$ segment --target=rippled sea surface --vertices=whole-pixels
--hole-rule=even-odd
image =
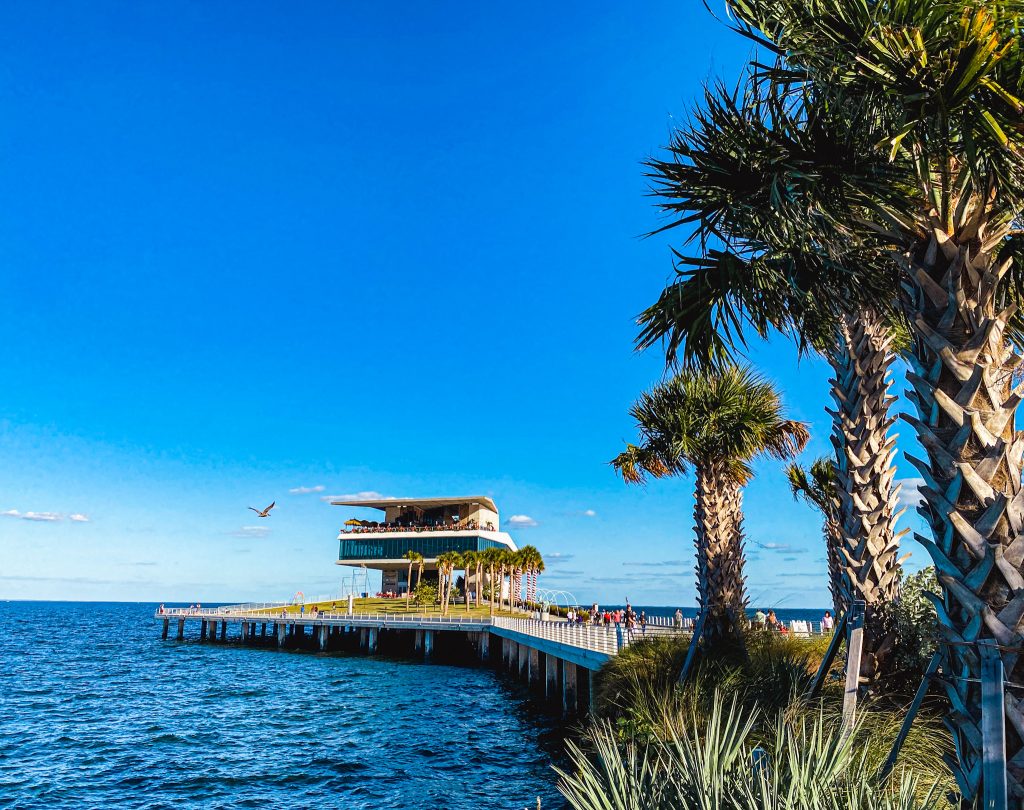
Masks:
[[[0,808],[408,808],[430,810],[494,810],[534,808],[540,796],[544,810],[565,807],[556,790],[551,760],[562,748],[556,723],[529,703],[520,688],[489,669],[428,664],[340,653],[320,654],[162,640],[150,604],[0,603]]]

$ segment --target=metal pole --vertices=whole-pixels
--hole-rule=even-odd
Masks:
[[[982,745],[983,753],[982,776],[982,796],[984,810],[1007,810],[1007,786],[1004,707],[1004,677],[1002,660],[993,640],[985,639],[978,642],[981,659],[982,699]]]

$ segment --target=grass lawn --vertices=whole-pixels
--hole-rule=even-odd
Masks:
[[[418,606],[412,601],[407,609],[405,599],[370,598],[370,599],[354,599],[354,614],[430,615],[438,617],[441,613],[440,605]],[[463,603],[449,605],[449,616],[453,618],[461,617],[485,618],[491,616],[489,606],[485,604],[478,608],[471,604],[468,614]],[[307,615],[316,606],[322,611],[343,612],[347,610],[347,599],[312,602],[304,604]],[[521,612],[511,613],[507,610],[495,611],[496,616],[523,616]],[[290,605],[285,608],[289,615],[300,613],[300,605]],[[261,610],[267,614],[279,615],[282,608]]]

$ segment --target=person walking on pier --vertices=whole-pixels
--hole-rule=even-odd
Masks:
[[[647,618],[644,610],[641,610],[639,617],[639,623],[642,635],[646,635]]]
[[[682,630],[683,624],[683,615],[681,609],[677,608],[677,609],[674,615],[674,626],[676,630]]]

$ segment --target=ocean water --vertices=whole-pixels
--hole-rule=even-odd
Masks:
[[[563,749],[559,723],[530,701],[522,688],[487,668],[430,664],[342,653],[279,652],[271,649],[161,640],[152,605],[129,604],[0,602],[0,808],[47,808],[405,808],[409,810],[532,810],[540,796],[544,810],[563,809],[552,765]]]

